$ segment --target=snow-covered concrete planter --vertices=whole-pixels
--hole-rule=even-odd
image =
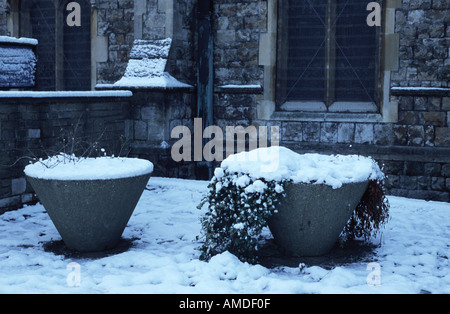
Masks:
[[[27,166],[25,170],[25,175],[44,206],[67,247],[73,250],[84,252],[102,251],[114,247],[118,242],[136,206],[153,171],[153,164],[146,160],[130,158],[114,158],[110,157],[88,158],[74,158],[70,156],[59,155]]]
[[[286,187],[286,197],[281,202],[277,208],[277,212],[269,220],[269,227],[276,242],[286,249],[289,254],[297,256],[319,256],[327,253],[332,248],[360,201],[368,186],[368,180],[361,182],[344,184],[340,187],[335,189],[325,184],[306,184],[302,183],[290,184]]]
[[[202,250],[205,259],[227,250],[244,260],[252,262],[256,261],[260,244],[261,232],[264,227],[269,226],[275,240],[291,254],[299,256],[312,256],[325,254],[336,242],[341,233],[346,232],[347,238],[371,235],[373,228],[379,228],[388,216],[384,193],[379,194],[381,186],[379,182],[385,177],[376,163],[372,158],[353,155],[349,156],[312,154],[298,154],[284,147],[272,147],[259,149],[230,156],[215,170],[215,174],[209,186],[209,192],[199,207],[208,204],[208,210],[202,219],[204,244]],[[363,196],[371,201],[367,202],[361,200]]]

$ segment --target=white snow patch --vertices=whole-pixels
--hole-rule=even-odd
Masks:
[[[125,77],[125,76],[115,83],[114,82],[113,87],[132,88],[134,87],[139,88],[191,88],[193,85],[186,84],[179,81],[166,72],[165,72],[160,76],[138,77]]]
[[[391,90],[396,91],[412,91],[410,90],[417,91],[431,91],[429,92],[436,91],[449,91],[450,89],[450,88],[431,87],[425,87],[419,86],[417,87],[392,87]]]
[[[229,84],[225,85],[219,86],[220,88],[227,89],[261,89],[261,85],[259,84],[240,85],[237,84]]]
[[[257,180],[245,188],[245,192],[248,193],[264,193],[264,192],[267,188],[267,184],[260,180]]]
[[[448,242],[450,235],[450,204],[394,197],[389,197],[391,208],[391,218],[384,231],[382,237],[373,241],[380,246],[367,259],[336,265],[330,269],[307,263],[301,267],[278,266],[273,269],[241,262],[228,252],[215,256],[208,262],[199,260],[201,242],[195,239],[202,229],[198,218],[204,213],[196,208],[208,188],[209,182],[160,178],[151,178],[148,185],[123,235],[125,239],[137,238],[130,249],[125,252],[96,259],[64,256],[44,251],[44,243],[62,240],[41,204],[0,215],[0,293],[56,293],[75,294],[88,293],[99,294],[122,293],[193,294],[201,293],[242,294],[354,293],[371,294],[431,292],[437,294],[450,294],[450,248]],[[80,286],[70,287],[66,281],[72,271],[66,268],[71,263],[78,263],[80,267]],[[379,264],[379,285],[369,285],[372,270],[368,270],[368,264],[375,262]]]
[[[0,43],[4,43],[23,44],[34,45],[38,45],[38,40],[33,38],[26,38],[24,37],[18,38],[6,36],[0,36]]]
[[[133,158],[105,157],[93,158],[77,158],[74,161],[72,156],[59,155],[47,158],[46,160],[41,160],[25,167],[24,173],[28,176],[41,179],[56,180],[102,180],[123,178],[144,175],[153,172],[153,164],[148,160]]]

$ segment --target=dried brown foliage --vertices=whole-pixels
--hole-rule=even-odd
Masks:
[[[369,185],[359,204],[355,210],[353,215],[346,226],[342,234],[343,240],[353,240],[357,238],[363,238],[366,240],[380,232],[382,227],[389,221],[389,208],[390,206],[385,193],[384,186],[384,182],[380,180],[373,180],[369,181]]]

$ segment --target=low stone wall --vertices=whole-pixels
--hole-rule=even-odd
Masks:
[[[20,207],[22,204],[36,201],[32,190],[28,185],[23,174],[23,168],[30,161],[29,157],[44,157],[62,151],[68,152],[72,151],[71,138],[75,138],[76,145],[73,150],[78,153],[97,142],[97,148],[105,148],[108,153],[118,153],[120,149],[127,150],[122,144],[126,143],[125,130],[131,92],[81,92],[77,93],[65,92],[46,93],[28,92],[0,92],[0,213]]]
[[[195,89],[160,89],[106,92],[70,92],[66,93],[0,92],[0,212],[17,208],[23,204],[37,201],[23,174],[23,168],[29,161],[28,157],[43,157],[64,150],[64,145],[74,135],[84,147],[98,141],[97,148],[104,148],[110,153],[145,158],[155,163],[155,176],[201,179],[207,179],[211,173],[210,164],[199,162],[175,162],[171,156],[171,146],[179,139],[170,137],[172,129],[177,126],[186,126],[192,131],[197,99]],[[215,124],[224,128],[228,126],[268,125],[280,127],[280,144],[299,152],[318,152],[332,154],[359,154],[373,157],[380,163],[388,177],[387,183],[388,193],[393,195],[441,201],[450,201],[450,154],[449,127],[450,97],[447,90],[392,89],[392,95],[399,102],[399,123],[385,123],[363,119],[359,121],[291,121],[295,118],[281,115],[270,120],[256,120],[256,104],[263,91],[252,89],[218,89],[215,93]],[[66,153],[72,149],[68,145]]]
[[[351,119],[337,116],[332,119],[311,115],[311,117],[298,116],[293,112],[276,112],[270,120],[257,120],[257,101],[261,98],[261,92],[221,91],[215,94],[215,123],[221,126],[232,125],[263,125],[280,127],[280,144],[301,153],[314,152],[329,154],[359,154],[373,157],[379,162],[387,176],[388,193],[392,195],[439,201],[450,202],[450,90],[442,88],[393,88],[391,92],[393,100],[399,103],[399,121],[395,123],[386,123],[377,120],[377,115],[354,115]]]
[[[171,146],[177,139],[171,139],[171,133],[172,129],[177,126],[186,126],[193,130],[193,119],[197,98],[193,88],[154,88],[152,89],[139,89],[133,90],[133,97],[130,106],[130,119],[126,122],[130,126],[128,137],[130,138],[131,146],[130,155],[147,159],[153,162],[155,166],[154,175],[158,176],[196,179],[197,176],[197,164],[193,162],[184,162],[178,163],[173,161],[171,155]]]
[[[96,153],[101,154],[99,148],[104,148],[108,154],[144,158],[153,162],[155,166],[154,176],[209,179],[208,167],[194,162],[173,162],[171,155],[171,145],[178,140],[171,138],[171,130],[176,126],[182,125],[192,128],[197,96],[193,88],[151,88],[128,91],[64,92],[0,92],[0,214],[5,211],[20,208],[23,204],[37,201],[31,188],[24,179],[23,170],[32,157],[45,157],[62,151],[71,152],[71,137],[75,138],[76,145],[74,151],[78,155],[95,143],[98,149]]]
[[[387,176],[388,193],[392,195],[440,201],[450,201],[450,97],[448,89],[418,89],[391,89],[392,98],[399,103],[399,121],[395,123],[385,123],[365,114],[346,120],[325,121],[321,119],[297,120],[294,114],[275,114],[271,120],[258,120],[256,114],[256,105],[262,96],[262,89],[250,88],[217,88],[214,94],[214,124],[225,130],[226,126],[280,126],[280,144],[301,153],[310,152],[317,152],[329,154],[359,154],[373,157],[379,162]],[[170,137],[171,130],[178,125],[186,126],[192,131],[196,105],[196,94],[192,91],[134,91],[129,123],[131,127],[132,154],[149,159],[156,164],[156,175],[172,177],[207,179],[208,171],[206,163],[185,162],[177,163],[172,160],[170,147],[163,143],[171,145],[177,140]]]

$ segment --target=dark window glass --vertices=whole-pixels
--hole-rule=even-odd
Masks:
[[[366,20],[369,13],[366,9],[367,3],[357,0],[338,1],[334,0],[288,0],[279,2],[278,20],[277,65],[277,101],[279,105],[291,101],[308,101],[325,103],[327,107],[336,102],[366,102],[377,103],[377,91],[379,47],[378,43],[379,29],[367,25]]]
[[[338,20],[336,30],[336,78],[335,93],[336,101],[356,101],[375,102],[375,85],[377,45],[376,42],[376,27],[369,27],[366,23],[366,19],[369,12],[366,9],[367,3],[363,1],[349,1],[346,5],[341,0],[337,7],[337,12],[342,12]]]
[[[64,90],[91,90],[90,75],[91,58],[90,43],[90,10],[89,5],[84,1],[77,1],[81,6],[81,26],[70,26],[66,23],[64,23],[63,43],[64,69]],[[65,21],[70,11],[65,11],[64,20]]]
[[[322,100],[324,93],[324,79],[325,47],[324,43],[325,35],[325,29],[322,24],[326,10],[326,0],[316,1],[313,7],[305,1],[290,1],[289,10],[288,35],[289,41],[287,58],[286,87],[287,91],[286,96],[286,100]]]
[[[56,61],[55,54],[55,8],[52,0],[41,0],[39,1],[33,1],[30,11],[30,37],[38,39],[39,43],[36,49],[37,60],[36,73],[36,89],[45,91],[55,90],[56,86],[55,71],[55,65]]]
[[[23,0],[21,4],[21,36],[36,38],[39,42],[36,49],[37,58],[36,81],[36,89],[48,91],[59,89],[68,90],[91,90],[91,22],[90,1],[86,0],[72,1],[81,5],[81,26],[68,26],[67,17],[72,11],[67,11],[67,5],[71,0],[59,1],[56,6],[54,0]]]

